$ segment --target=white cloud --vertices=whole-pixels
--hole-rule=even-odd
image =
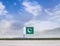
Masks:
[[[11,21],[4,19],[6,20],[1,20],[0,23],[0,34],[1,36],[0,37],[5,37],[6,36],[5,33],[9,31],[9,27],[10,28],[12,24]],[[8,35],[9,35],[9,34],[8,33]]]
[[[54,31],[51,32],[49,31],[60,27],[60,24],[57,23],[52,21],[47,21],[49,20],[45,21],[33,20],[28,21],[30,22],[25,23],[25,26],[23,27],[34,27],[34,34],[30,35],[26,35],[27,38],[49,38],[47,37],[51,38],[56,37],[60,37],[58,33],[57,33],[56,32],[52,33]],[[24,29],[24,34],[26,34],[26,31]],[[50,32],[50,34],[47,33]],[[55,33],[56,33],[56,34],[53,34]]]
[[[54,16],[56,13],[52,11],[52,12],[49,11],[49,9],[45,9],[45,13],[47,13],[48,15],[52,16],[52,17],[49,18],[49,17],[47,21],[39,21],[39,20],[37,20],[36,19],[34,20],[33,19],[26,23],[25,23],[25,26],[32,26],[35,27],[35,29],[36,31],[45,31],[45,30],[53,29],[53,28],[56,28],[59,27],[60,25],[56,22],[50,20],[52,17],[57,17],[57,16]],[[32,13],[34,16],[41,15],[39,14],[42,10],[41,6],[37,2],[34,2],[32,3],[33,2],[25,1],[23,2],[23,4],[25,6],[24,8],[25,8],[26,11],[28,11],[29,13]],[[36,10],[34,11],[34,10]],[[37,11],[35,12],[35,11]],[[43,13],[44,14],[44,13]],[[53,15],[54,14],[54,15]],[[52,15],[53,15],[53,16]]]
[[[60,19],[60,6],[59,5],[55,7],[52,11],[51,13],[49,10],[50,9],[45,9],[45,13],[46,12],[48,16],[49,16],[51,17],[47,19],[49,20],[44,21],[46,20],[42,21],[41,21],[34,19],[33,21],[33,19],[28,22],[25,23],[25,27],[28,26],[32,26],[36,29],[34,30],[38,32],[43,32],[47,30],[52,29],[59,27],[60,27],[60,23],[59,25]],[[22,33],[22,30],[20,33],[19,31],[21,30],[17,30],[11,29],[13,23],[17,21],[14,21],[12,16],[5,14],[7,13],[7,9],[6,11],[4,4],[3,6],[2,2],[0,2],[0,7],[1,5],[0,10],[0,15],[8,15],[6,16],[7,18],[0,21],[0,37],[17,37],[15,36],[19,37],[18,36],[22,36],[23,31]],[[30,2],[25,0],[22,4],[23,4],[24,7],[25,5],[24,9],[28,12],[34,15],[35,16],[41,15],[40,14],[42,10],[41,6],[36,2]],[[55,20],[53,21],[50,20]],[[24,11],[23,10],[23,12],[24,12]],[[26,14],[26,13],[25,12],[25,14]],[[44,13],[43,12],[43,14],[44,14]],[[28,13],[28,15],[29,15],[29,14]],[[57,21],[58,21],[58,22],[57,23]],[[20,35],[20,34],[21,34],[22,35]],[[39,35],[39,37],[40,37],[40,36]],[[44,37],[45,37],[45,36],[44,35]]]
[[[60,25],[54,22],[50,21],[40,21],[36,20],[32,20],[28,22],[24,25],[27,26],[32,26],[35,28],[35,32],[36,31],[39,32],[37,31],[41,32],[51,29],[53,29],[59,27]]]
[[[5,7],[1,1],[0,3],[0,14],[1,16],[6,15],[5,17],[7,18],[2,18],[4,19],[0,20],[0,37],[7,37],[5,36],[9,37],[7,36],[10,34],[6,35],[6,32],[8,32],[12,30],[10,29],[12,25],[13,21],[11,16],[10,18],[10,15],[6,14],[9,12],[5,9]],[[11,37],[11,36],[10,35],[10,37]]]
[[[59,4],[55,6],[54,11],[56,10],[60,10],[60,4]]]
[[[13,23],[15,23],[16,22],[11,14],[10,15],[1,1],[0,3],[0,14],[1,16],[5,15],[5,19],[4,17],[1,21],[0,19],[0,38],[4,38],[9,37],[7,38],[19,37],[20,33],[19,34],[20,30],[18,31],[14,29],[12,29],[13,25]]]
[[[46,15],[50,17],[46,19],[48,20],[44,21],[46,20],[42,21],[36,20],[32,20],[26,23],[25,26],[31,26],[35,27],[35,30],[38,31],[45,31],[51,29],[57,28],[60,27],[60,23],[59,25],[60,21],[60,5],[58,5],[53,9],[52,10],[50,9],[45,9],[45,13],[48,14]],[[51,10],[52,12],[49,11]]]
[[[51,10],[49,9],[44,9],[45,13],[49,14],[50,16],[54,14],[48,10]]]
[[[42,10],[41,6],[36,2],[35,1],[33,2],[25,1],[21,4],[26,7],[23,8],[28,12],[34,15],[35,16],[39,15]]]
[[[1,31],[5,32],[5,30],[8,30],[6,29],[10,28],[11,24],[11,22],[7,20],[4,20],[0,21],[0,31]],[[4,30],[4,31],[3,31],[3,30]]]
[[[55,8],[51,10],[53,12],[51,12],[47,9],[45,9],[45,13],[46,12],[48,16],[51,16],[47,19],[50,20],[52,20],[57,22],[58,24],[60,21],[60,4],[58,4]]]
[[[25,28],[26,26],[33,26],[35,30],[35,34],[34,35],[27,35],[26,37],[57,37],[58,34],[54,35],[54,34],[51,35],[51,34],[49,34],[47,33],[47,34],[44,34],[47,31],[49,30],[50,31],[51,29],[55,29],[60,27],[60,6],[58,5],[55,8],[51,10],[51,9],[45,9],[46,16],[45,16],[47,20],[36,20],[36,19],[32,19],[29,22],[26,22],[24,25],[25,25]],[[28,6],[30,7],[29,5]],[[43,13],[43,14],[45,14]],[[26,5],[27,6],[27,5]],[[26,7],[27,8],[27,7]],[[40,14],[39,14],[40,15]],[[59,37],[59,36],[58,37]]]
[[[6,15],[7,14],[7,10],[5,10],[5,7],[1,1],[0,3],[0,15],[3,16],[1,15]]]
[[[9,38],[18,37],[22,37],[22,30],[21,32],[19,28],[19,30],[15,29],[12,28],[14,23],[17,21],[13,20],[13,18],[9,17],[11,18],[7,18],[8,16],[5,18],[7,19],[0,20],[0,38]]]

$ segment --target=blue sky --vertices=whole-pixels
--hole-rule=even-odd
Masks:
[[[23,33],[23,28],[27,26],[33,26],[35,29],[35,33],[36,31],[39,32],[45,32],[47,30],[58,28],[60,27],[60,23],[59,25],[60,21],[60,0],[0,0],[0,32],[1,30],[0,36],[3,37],[22,37]],[[49,37],[47,36],[42,36],[45,37]],[[53,36],[55,35],[50,35]],[[43,33],[42,35],[44,35]],[[41,35],[40,37],[42,37]],[[60,37],[59,35],[58,37]]]
[[[5,6],[6,8],[9,12],[13,12],[12,15],[15,11],[16,14],[16,10],[18,13],[18,10],[22,9],[23,5],[21,3],[25,0],[18,1],[20,0],[1,0]],[[30,0],[30,2],[32,2],[36,1],[44,8],[51,8],[49,9],[53,8],[60,3],[60,0]],[[15,4],[16,4],[16,5],[15,6]]]

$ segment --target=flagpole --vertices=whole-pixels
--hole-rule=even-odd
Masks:
[[[26,36],[26,30],[24,26],[23,31],[23,38],[26,38],[25,34]]]
[[[23,34],[23,38],[25,38],[25,34]]]

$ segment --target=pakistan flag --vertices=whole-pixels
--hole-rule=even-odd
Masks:
[[[34,34],[34,27],[26,27],[26,34]]]

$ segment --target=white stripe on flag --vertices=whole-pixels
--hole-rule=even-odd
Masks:
[[[26,34],[26,28],[24,26],[23,30],[23,34]]]

